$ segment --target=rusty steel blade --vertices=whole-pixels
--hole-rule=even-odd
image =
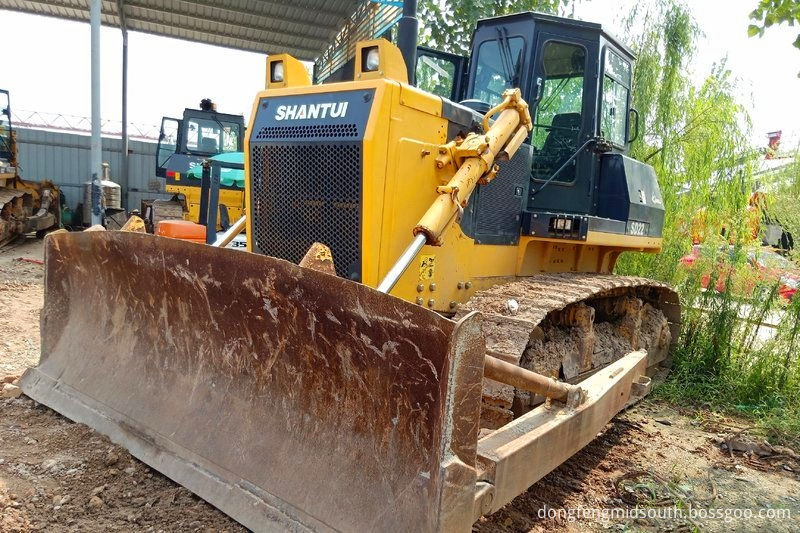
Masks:
[[[178,482],[255,531],[469,530],[477,476],[475,469],[484,347],[477,314],[456,323],[414,305],[354,283],[272,258],[138,233],[98,232],[53,235],[46,238],[45,305],[42,314],[42,356],[39,366],[26,372],[20,384],[28,396],[111,437],[141,460]]]

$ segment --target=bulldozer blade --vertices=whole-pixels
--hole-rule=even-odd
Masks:
[[[456,323],[420,307],[352,282],[273,258],[139,233],[109,232],[49,235],[46,239],[45,303],[41,318],[42,354],[38,367],[27,370],[20,384],[29,397],[110,437],[142,461],[181,484],[254,531],[468,531],[473,521],[477,445],[484,349],[479,315],[473,314]]]

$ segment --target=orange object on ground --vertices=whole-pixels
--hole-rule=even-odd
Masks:
[[[198,243],[205,244],[206,240],[206,226],[189,221],[183,220],[163,220],[158,223],[155,230],[156,235],[179,239]]]
[[[19,257],[15,260],[19,261],[31,263],[40,265],[44,265],[44,261],[39,259],[24,257]]]

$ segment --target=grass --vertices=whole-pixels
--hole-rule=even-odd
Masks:
[[[667,381],[657,389],[656,396],[681,405],[693,405],[750,420],[773,443],[800,448],[800,298],[788,303],[777,293],[777,284],[767,285],[753,278],[753,270],[746,263],[745,247],[720,243],[705,247],[709,252],[703,255],[691,269],[677,269],[670,280],[681,295],[684,310],[681,336],[675,346],[673,369]],[[701,290],[701,273],[710,273],[709,287],[715,287],[722,276],[722,291]],[[777,321],[773,337],[765,338],[760,323]]]
[[[753,231],[765,217],[787,229],[800,240],[800,157],[784,168],[761,171],[764,154],[752,147],[749,108],[738,101],[738,82],[727,67],[725,59],[714,65],[702,84],[695,84],[683,74],[696,47],[699,31],[683,3],[665,0],[644,12],[635,8],[628,18],[629,40],[638,56],[634,76],[633,99],[642,119],[643,134],[632,143],[629,155],[653,167],[659,180],[666,217],[663,233],[664,250],[659,254],[622,254],[615,272],[647,277],[671,283],[681,295],[685,310],[681,335],[675,348],[673,373],[658,394],[680,405],[692,403],[724,412],[735,412],[751,418],[776,440],[793,439],[800,421],[800,380],[798,304],[784,305],[774,289],[755,281],[746,263],[745,247],[753,244]],[[702,240],[711,253],[702,260],[713,278],[723,272],[720,294],[700,291],[700,275],[677,268],[681,256],[689,252],[694,238]],[[777,314],[781,316],[774,340],[763,340],[757,324]],[[783,155],[800,150],[784,144]],[[713,254],[722,246],[725,254]],[[719,237],[724,227],[725,239]]]

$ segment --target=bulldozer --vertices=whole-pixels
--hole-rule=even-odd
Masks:
[[[48,231],[60,227],[60,202],[59,189],[50,181],[32,182],[23,180],[20,174],[16,136],[12,123],[9,91],[0,88],[0,246],[4,246],[22,236],[34,232],[41,238]]]
[[[245,127],[243,116],[218,112],[212,99],[202,99],[199,109],[186,108],[181,119],[163,116],[157,148],[155,173],[157,177],[165,179],[165,191],[176,195],[169,203],[162,201],[155,202],[151,210],[160,210],[160,213],[151,213],[147,220],[154,226],[157,220],[175,218],[177,213],[182,219],[197,223],[200,219],[202,162],[207,159],[238,163],[242,162],[243,139]],[[231,220],[239,219],[244,209],[243,175],[241,171],[225,169],[223,173],[219,194],[219,229],[224,230],[228,228]]]
[[[680,329],[680,301],[665,283],[612,273],[622,252],[659,252],[665,208],[654,169],[625,155],[638,129],[638,115],[630,106],[634,54],[596,24],[527,12],[478,22],[458,102],[409,84],[418,63],[387,40],[363,41],[356,46],[353,80],[313,85],[302,63],[285,53],[267,57],[266,88],[255,96],[244,149],[246,215],[231,227],[246,226],[248,253],[135,232],[101,231],[47,237],[41,361],[20,380],[24,393],[76,421],[84,422],[254,531],[469,531],[479,517],[495,512],[590,442],[618,412],[650,391],[652,375],[669,363],[669,350]],[[461,79],[458,64],[448,68],[426,55],[437,88]]]

